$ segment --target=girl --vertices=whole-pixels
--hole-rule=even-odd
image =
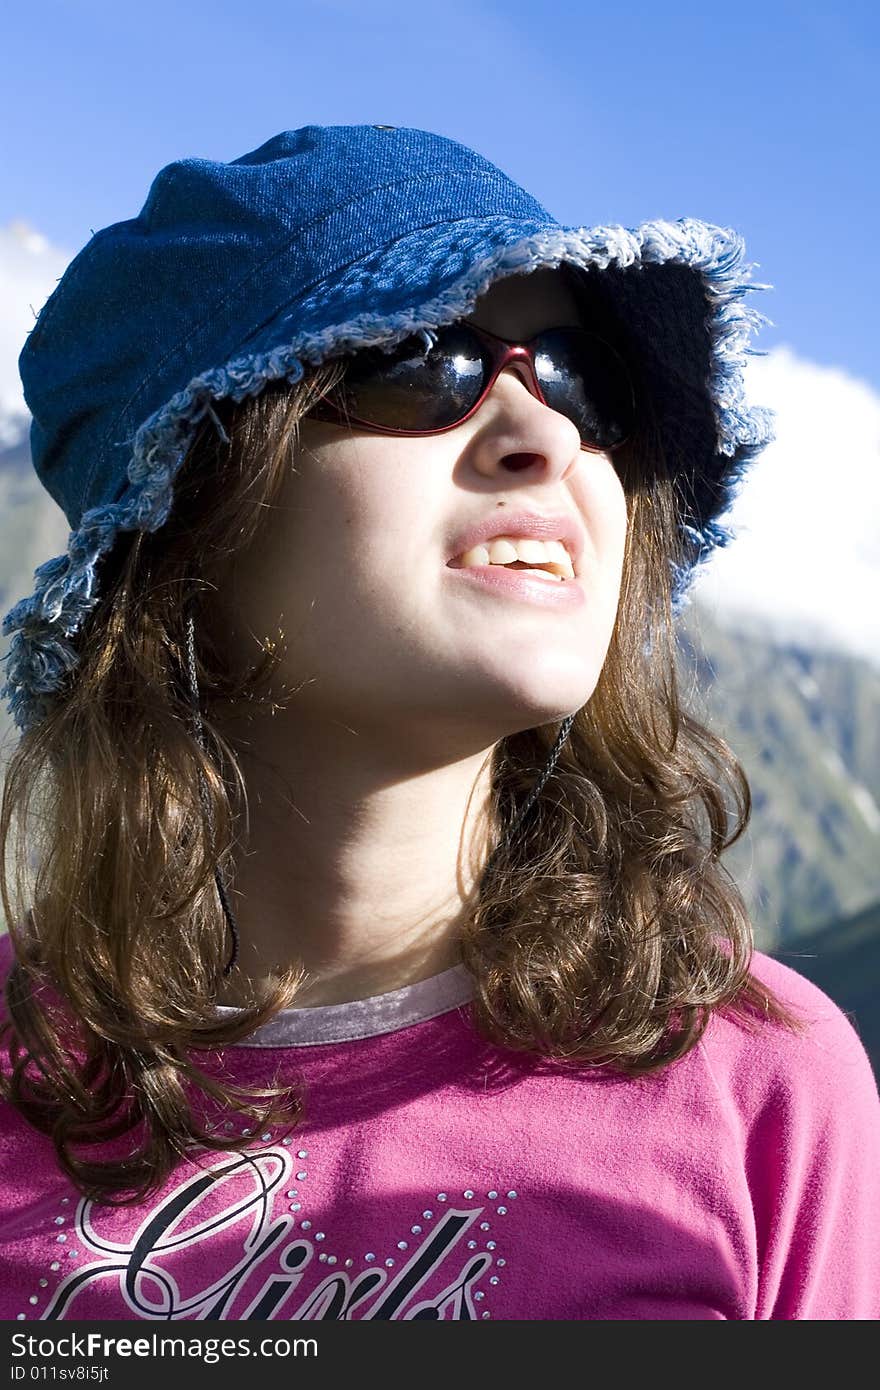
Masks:
[[[8,613],[7,697],[22,735],[8,768],[0,825],[16,871],[2,880],[8,922],[2,1158],[3,1316],[10,1319],[858,1319],[877,1315],[880,1105],[867,1057],[849,1021],[821,991],[753,949],[749,917],[720,857],[749,820],[749,782],[729,748],[680,706],[673,626],[695,566],[732,537],[718,519],[770,432],[768,416],[741,398],[746,339],[761,317],[741,302],[751,283],[737,234],[696,221],[567,228],[478,153],[431,133],[383,126],[309,127],[281,134],[231,164],[186,159],[161,170],[138,217],[98,232],[74,261],[40,315],[21,356],[36,471],[71,523],[68,552],[37,569],[35,593]]]

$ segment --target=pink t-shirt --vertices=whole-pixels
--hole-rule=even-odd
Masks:
[[[880,1102],[869,1060],[850,1022],[825,994],[788,967],[756,952],[754,972],[813,1021],[806,1037],[768,1026],[755,1036],[728,1018],[714,1017],[700,1045],[657,1075],[634,1080],[583,1069],[576,1074],[484,1043],[468,1022],[469,979],[461,966],[393,993],[349,1004],[289,1011],[216,1060],[237,1081],[298,1080],[306,1084],[306,1119],[297,1130],[252,1133],[241,1156],[208,1153],[181,1165],[159,1194],[136,1208],[112,1208],[81,1199],[58,1169],[50,1142],[4,1105],[0,1119],[0,1316],[7,1320],[110,1319],[499,1319],[506,1320],[875,1319],[880,1313]],[[216,1183],[209,1174],[232,1162],[232,1172]],[[227,1115],[220,1123],[242,1130],[243,1120]]]

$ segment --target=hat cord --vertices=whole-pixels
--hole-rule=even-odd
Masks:
[[[518,815],[490,856],[485,867],[489,866],[497,856],[511,844],[537,801],[555,767],[574,722],[575,716],[571,714],[562,721],[559,732],[542,771]],[[203,750],[207,752],[199,705],[199,692],[196,673],[193,617],[189,615],[187,619],[187,662],[196,737]],[[232,951],[223,972],[227,977],[237,964],[240,942],[239,931],[218,866],[214,874],[221,903],[232,939]],[[201,798],[212,833],[214,822],[204,777],[200,771],[199,776]]]
[[[484,874],[496,857],[511,845],[540,796],[556,765],[575,720],[573,713],[562,721],[559,732],[540,775],[516,818],[489,857],[484,868]]]

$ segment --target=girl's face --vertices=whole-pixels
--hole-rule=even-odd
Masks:
[[[451,756],[484,748],[500,737],[566,716],[589,700],[598,679],[612,633],[619,598],[627,520],[625,494],[611,456],[583,451],[575,424],[539,401],[515,365],[504,371],[479,409],[469,420],[440,436],[394,437],[306,419],[279,502],[255,545],[238,557],[222,599],[229,617],[224,632],[233,653],[254,660],[254,641],[284,633],[286,653],[274,686],[298,689],[289,707],[294,717],[337,720],[360,734],[408,736]],[[490,518],[494,536],[518,531],[505,518],[519,512],[572,519],[582,532],[579,577],[585,596],[582,604],[546,605],[469,580],[449,563],[460,553],[462,532]],[[526,341],[544,328],[582,323],[577,304],[559,272],[544,270],[497,281],[478,302],[468,320],[513,341]]]

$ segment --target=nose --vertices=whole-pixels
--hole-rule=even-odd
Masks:
[[[540,400],[538,384],[527,360],[508,364],[499,375],[471,422],[477,426],[472,443],[473,465],[484,477],[500,472],[522,472],[533,469],[536,477],[549,481],[565,479],[581,458],[581,438],[575,423]]]

